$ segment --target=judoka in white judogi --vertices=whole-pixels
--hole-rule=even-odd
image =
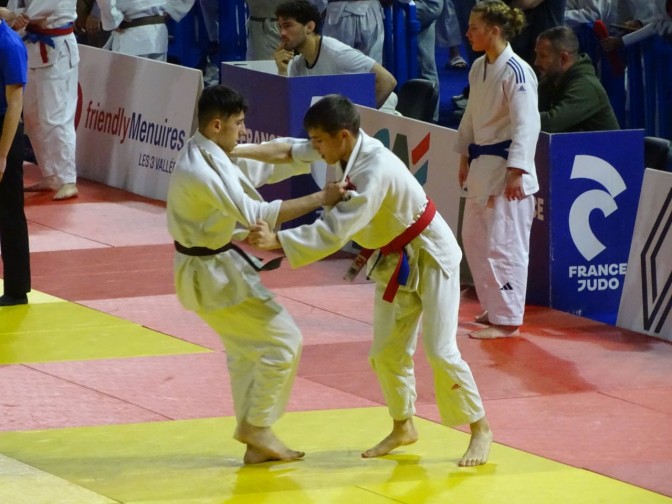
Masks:
[[[537,79],[531,68],[507,46],[493,64],[488,64],[484,55],[475,61],[469,75],[471,91],[465,114],[459,126],[456,150],[464,156],[473,157],[463,189],[466,200],[462,235],[465,252],[474,280],[478,298],[491,324],[507,326],[520,326],[523,321],[529,253],[529,237],[534,211],[534,195],[538,188],[534,158],[540,123],[537,105]],[[522,177],[524,199],[509,201],[503,196],[508,167],[516,167],[525,171]]]
[[[54,199],[66,199],[77,195],[75,159],[76,138],[74,121],[77,104],[77,92],[79,53],[76,39],[72,29],[76,16],[76,0],[10,0],[7,7],[16,14],[25,14],[31,22],[22,34],[28,50],[29,73],[24,98],[24,114],[25,130],[30,139],[43,179],[29,190],[57,190]]]
[[[166,15],[179,22],[189,11],[193,6],[195,0],[97,0],[101,13],[102,29],[113,32],[104,48],[120,53],[137,56],[166,62],[168,46],[168,32],[165,21],[161,21]],[[124,22],[139,23],[141,19],[156,20],[152,23],[128,28],[124,28]]]

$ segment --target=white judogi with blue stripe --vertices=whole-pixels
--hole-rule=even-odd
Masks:
[[[501,325],[521,325],[523,320],[529,250],[529,237],[534,211],[533,194],[539,190],[534,159],[540,127],[538,107],[537,79],[531,67],[508,46],[491,65],[484,55],[475,61],[469,74],[470,94],[465,114],[459,126],[456,150],[467,157],[469,144],[490,145],[511,140],[506,158],[494,155],[483,155],[472,161],[464,188],[466,200],[462,235],[465,251],[482,309],[488,311],[490,323]],[[519,201],[509,201],[503,196],[508,167],[523,169],[523,191],[527,197]]]

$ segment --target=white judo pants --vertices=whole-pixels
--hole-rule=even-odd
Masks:
[[[378,0],[359,0],[355,1],[330,2],[327,6],[323,30],[323,35],[332,37],[358,50],[372,58],[382,65],[384,40],[384,32],[383,9]]]
[[[377,284],[374,308],[374,339],[369,357],[370,363],[378,377],[391,417],[398,421],[410,418],[415,412],[416,393],[413,358],[416,348],[418,331],[422,314],[423,342],[426,355],[433,371],[436,400],[443,423],[449,426],[470,424],[484,417],[484,408],[469,366],[462,358],[456,341],[460,295],[459,269],[449,276],[444,273],[434,259],[422,250],[418,258],[419,282],[417,291],[412,292],[399,290],[392,304],[381,299],[386,285]]]
[[[208,312],[198,312],[199,316],[220,335],[225,347],[235,412],[238,423],[244,420],[255,427],[270,427],[284,412],[296,373],[301,351],[302,335],[292,318],[283,307],[273,300],[262,300],[255,298],[249,298],[240,304]]]
[[[56,57],[54,64],[46,67],[30,68],[24,96],[24,116],[25,130],[30,139],[37,161],[43,177],[55,176],[59,184],[75,183],[77,178],[75,160],[76,145],[75,116],[78,99],[78,64],[78,56],[71,53],[70,47],[66,43]]]
[[[534,196],[530,195],[519,201],[509,201],[503,196],[490,197],[492,204],[488,206],[481,205],[472,198],[466,199],[462,231],[462,237],[465,253],[472,275],[477,295],[483,310],[487,310],[489,320],[492,324],[518,326],[523,323],[528,272],[530,232],[534,215]]]
[[[278,47],[281,39],[277,20],[269,18],[261,18],[257,19],[248,19],[247,23],[248,35],[247,41],[248,43],[246,59],[250,61],[259,60],[270,60],[274,58],[274,53]]]

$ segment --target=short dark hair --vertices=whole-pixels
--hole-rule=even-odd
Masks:
[[[247,111],[248,107],[248,103],[244,96],[235,90],[223,85],[215,85],[204,88],[198,102],[198,119],[200,127],[205,127],[213,118],[218,117],[227,118],[232,115]]]
[[[300,24],[305,25],[312,20],[315,24],[315,33],[319,33],[321,24],[321,15],[318,9],[313,4],[306,0],[289,0],[282,3],[276,8],[275,13],[276,18],[281,18],[294,19]]]
[[[566,52],[572,55],[577,55],[579,51],[579,41],[574,31],[570,28],[566,26],[558,26],[546,30],[539,34],[538,39],[543,39],[548,40],[555,53]]]
[[[358,112],[354,105],[347,97],[341,95],[331,94],[321,99],[310,107],[304,117],[304,127],[306,130],[313,129],[320,129],[330,135],[334,135],[338,132],[344,129],[349,130],[354,135],[358,134],[360,126],[360,117]]]

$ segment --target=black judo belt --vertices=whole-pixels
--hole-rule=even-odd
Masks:
[[[152,15],[138,18],[130,20],[125,20],[121,22],[118,28],[122,30],[143,26],[153,25],[160,24],[165,24],[166,20],[164,16],[160,15]]]
[[[180,253],[188,256],[199,257],[204,257],[216,255],[229,250],[233,250],[236,252],[257,272],[277,269],[281,264],[283,257],[279,257],[268,261],[261,266],[258,266],[246,252],[236,245],[232,243],[229,243],[217,249],[212,249],[205,247],[186,247],[176,241],[174,243],[175,250]]]

